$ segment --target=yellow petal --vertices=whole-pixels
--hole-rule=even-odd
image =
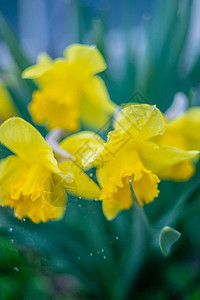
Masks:
[[[85,173],[83,171],[80,167],[73,162],[67,161],[66,161],[59,164],[59,167],[62,172],[62,173],[67,175],[65,186],[66,187],[68,192],[74,195],[88,199],[96,199],[99,197],[100,193],[100,189],[96,183]]]
[[[114,192],[113,189],[114,187],[107,185],[103,188],[102,194],[99,199],[103,200],[103,202],[102,206],[105,217],[109,220],[113,220],[116,216],[121,210],[128,209],[133,205],[133,200],[130,188],[129,182],[129,178],[127,177],[123,179],[123,184],[125,184],[121,187],[116,188]]]
[[[157,139],[155,141],[161,146],[169,146],[176,147],[183,150],[190,150],[188,149],[187,148],[187,140],[182,130],[169,128],[169,126],[166,126],[166,130],[164,134]]]
[[[107,219],[112,220],[121,210],[128,209],[133,205],[133,198],[130,187],[129,181],[131,180],[134,191],[138,201],[142,207],[143,203],[148,203],[154,200],[155,197],[157,197],[159,192],[157,188],[159,180],[157,176],[146,169],[142,174],[141,178],[137,180],[134,174],[130,176],[126,176],[122,178],[123,185],[120,187],[116,186],[108,180],[102,190],[102,193],[99,199],[103,200],[103,211]]]
[[[184,121],[184,133],[187,139],[188,144],[188,148],[191,150],[200,150],[200,107],[193,107],[189,109],[183,117]]]
[[[160,111],[154,106],[149,105],[145,104],[136,104],[127,106],[121,111],[116,119],[115,124],[115,130],[124,133],[128,133],[132,139],[139,138],[143,140],[149,139],[157,135],[163,134],[165,127],[165,122],[163,117]]]
[[[165,146],[161,147],[153,143],[148,142],[144,142],[140,147],[140,154],[144,163],[147,168],[151,170],[161,178],[172,179],[179,178],[181,181],[181,178],[190,178],[193,174],[193,167],[189,166],[192,160],[197,159],[199,155],[199,151],[184,151],[174,147]],[[178,172],[175,175],[174,172]],[[182,173],[183,171],[184,169],[184,173]]]
[[[187,148],[187,141],[184,132],[184,127],[185,119],[183,115],[180,116],[170,121],[166,121],[166,129],[163,135],[162,136],[158,136],[155,138],[154,139],[155,142],[161,146],[170,146],[179,148],[183,150],[190,150],[188,149]]]
[[[45,167],[53,172],[60,172],[57,166],[57,162],[55,159],[51,148],[46,142],[39,132],[31,125],[27,122],[20,118],[11,118],[4,122],[0,127],[0,142],[3,144],[14,153],[16,154],[28,163],[37,163]]]
[[[5,86],[0,82],[0,120],[3,121],[10,117],[11,117],[18,114],[17,111],[17,110],[9,93]]]
[[[52,89],[46,89],[39,91],[35,91],[33,94],[33,99],[29,106],[29,110],[33,119],[36,124],[46,124],[48,129],[61,128],[70,131],[77,131],[79,128],[79,106],[78,108],[79,103],[78,101],[68,101],[68,95],[67,91],[65,96],[63,93],[62,101],[59,100],[60,95],[56,95],[56,89],[54,93]],[[75,98],[70,98],[72,100]]]
[[[65,55],[66,59],[69,64],[76,64],[77,70],[78,70],[89,76],[103,71],[106,69],[106,64],[101,54],[98,49],[94,46],[90,46],[77,44],[74,44],[68,47],[67,47],[65,51]]]
[[[25,173],[26,167],[23,162],[23,160],[16,156],[12,155],[0,161],[0,204],[3,206],[8,205],[8,199],[10,191],[11,184],[14,182],[18,181],[19,177],[20,177],[21,173]]]
[[[56,178],[45,170],[39,167],[37,177],[33,176],[35,171],[37,168],[32,167],[28,168],[25,177],[22,173],[19,181],[11,185],[11,189],[8,201],[8,205],[13,208],[14,208],[17,218],[21,219],[25,217],[29,217],[34,223],[45,222],[49,220],[56,220],[60,219],[63,215],[65,210],[66,202],[66,196],[65,191],[62,185]]]
[[[39,55],[37,60],[37,64],[28,68],[24,70],[22,74],[22,78],[36,79],[40,77],[49,70],[52,66],[52,61],[50,57],[45,53],[43,53]]]
[[[154,198],[158,197],[159,191],[157,188],[160,181],[158,177],[156,175],[149,171],[145,170],[141,179],[137,181],[134,180],[134,175],[131,179],[134,192],[140,205],[143,206],[144,203],[147,204],[153,201],[155,199]]]
[[[158,171],[158,174],[160,178],[168,179],[178,181],[183,181],[188,180],[193,176],[195,172],[195,168],[191,161],[189,160],[187,160],[180,163],[174,164],[176,165],[169,166],[162,168]]]
[[[7,205],[14,209],[16,216],[20,219],[28,216],[33,222],[38,223],[41,221],[45,222],[50,219],[60,219],[64,212],[66,204],[66,198],[65,191],[62,184],[62,179],[57,175],[52,174],[46,169],[38,165],[27,165],[21,158],[14,156],[10,156],[0,162],[0,193],[1,205],[3,206]]]
[[[71,154],[76,158],[76,163],[85,168],[91,167],[91,164],[95,159],[101,152],[105,145],[105,142],[101,139],[99,135],[98,135],[93,132],[87,131],[83,131],[76,134],[74,134],[64,139],[60,144],[61,147]]]
[[[200,150],[200,108],[198,107],[192,107],[184,114],[174,119],[167,122],[166,130],[164,134],[157,142],[162,146],[171,146],[179,148],[183,150]]]
[[[82,94],[83,92],[82,99],[80,106],[80,112],[81,120],[84,126],[94,129],[104,129],[109,127],[112,121],[112,117],[117,108],[116,104],[112,102],[110,98],[104,82],[100,77],[96,76],[91,78],[86,81],[83,87]]]
[[[126,147],[122,147],[118,152],[111,154],[108,160],[106,160],[107,156],[102,156],[105,160],[101,167],[99,168],[105,168],[106,170],[106,176],[104,175],[105,180],[105,184],[107,180],[108,179],[118,186],[121,187],[123,186],[122,178],[127,176],[131,176],[134,172],[135,181],[136,181],[140,180],[143,175],[143,173],[145,170],[143,163],[137,150],[133,148],[131,149]],[[97,176],[99,175],[97,172]]]
[[[154,198],[158,196],[158,191],[157,187],[159,180],[157,176],[150,171],[145,168],[141,159],[139,153],[136,149],[132,149],[124,147],[119,150],[119,152],[112,157],[100,167],[97,170],[97,178],[99,183],[102,188],[102,192],[100,198],[103,202],[103,210],[105,215],[109,220],[115,217],[117,213],[124,209],[129,209],[133,203],[129,182],[131,180],[137,198],[141,206],[144,203],[148,203],[154,200]]]

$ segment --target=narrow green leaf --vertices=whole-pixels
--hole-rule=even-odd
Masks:
[[[166,226],[161,230],[159,238],[159,242],[160,248],[164,256],[168,256],[170,252],[171,248],[176,241],[180,238],[181,234],[179,232],[172,228],[168,226]]]
[[[10,28],[3,17],[1,13],[0,15],[0,32],[1,36],[9,48],[10,51],[16,63],[20,69],[22,71],[30,65],[30,63],[23,53],[22,52],[14,35]]]
[[[92,41],[94,45],[96,45],[99,50],[104,57],[105,57],[105,43],[104,38],[105,34],[104,31],[104,27],[101,19],[99,18],[94,18],[92,21]]]
[[[11,54],[20,72],[20,77],[22,71],[31,65],[30,61],[28,59],[24,54],[21,49],[19,44],[14,34],[7,23],[6,22],[1,13],[0,14],[0,34],[2,38],[8,47]],[[25,83],[31,93],[36,89],[36,85],[30,80],[26,81],[24,81],[24,85]]]
[[[189,108],[193,106],[194,101],[196,94],[196,90],[194,88],[190,88],[189,92],[188,101],[188,106]]]

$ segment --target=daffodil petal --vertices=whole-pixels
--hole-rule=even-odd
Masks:
[[[67,178],[66,177],[65,188],[66,186],[68,192],[74,195],[88,199],[98,199],[98,198],[100,194],[100,189],[96,183],[85,173],[83,171],[78,165],[73,162],[67,161],[66,161],[59,164],[59,167],[63,174],[66,174]]]
[[[195,171],[195,167],[191,161],[190,160],[186,160],[186,161],[181,162],[171,166],[169,166],[162,168],[157,172],[159,177],[161,178],[168,179],[176,181],[184,181],[188,180],[194,175]]]
[[[22,159],[13,155],[1,160],[0,163],[0,204],[3,206],[8,205],[8,199],[10,191],[10,187],[13,182],[16,182],[22,173],[25,172],[26,167],[23,163]]]
[[[97,168],[96,172],[96,176],[99,184],[102,188],[103,187],[106,181],[107,170],[106,169],[103,165],[102,167]]]
[[[11,118],[4,122],[0,127],[0,142],[13,152],[23,159],[28,163],[37,163],[41,164],[45,167],[53,172],[60,172],[57,166],[57,162],[55,159],[51,148],[46,142],[39,132],[31,125],[27,122],[20,118]]]
[[[37,64],[28,68],[24,70],[22,74],[22,78],[36,79],[40,77],[49,70],[52,66],[52,61],[50,57],[45,53],[41,53],[38,57],[37,62]]]
[[[58,183],[57,185],[53,180],[51,176],[45,183],[46,187],[43,185],[43,192],[41,196],[33,200],[27,198],[23,196],[17,199],[9,198],[8,203],[10,207],[14,208],[17,219],[21,219],[25,217],[29,217],[34,223],[45,222],[49,220],[57,220],[61,219],[65,211],[67,197],[64,188]]]
[[[139,151],[135,149],[127,149],[124,146],[115,156],[111,157],[109,161],[104,164],[97,169],[97,179],[102,189],[100,200],[103,200],[103,209],[105,216],[109,219],[113,219],[121,210],[128,209],[133,205],[133,199],[130,188],[129,181],[130,179],[134,190],[139,203],[143,206],[143,203],[148,203],[154,200],[155,197],[157,197],[159,192],[157,188],[158,186],[159,178],[149,170],[145,168],[141,159]]]
[[[123,187],[117,188],[115,192],[111,193],[109,192],[113,189],[109,187],[109,191],[105,191],[107,190],[107,186],[104,187],[102,194],[100,198],[103,202],[102,204],[103,212],[105,216],[108,220],[110,220],[114,219],[121,210],[128,209],[133,205],[133,200],[130,188],[129,181],[128,177],[123,179],[124,183]]]
[[[8,91],[6,87],[0,81],[0,120],[3,121],[10,117],[17,115],[18,115],[17,109],[16,108],[11,97],[11,96]]]
[[[128,209],[133,205],[133,196],[130,187],[129,180],[131,180],[134,191],[138,201],[142,207],[144,203],[149,203],[153,201],[157,197],[159,192],[157,188],[159,181],[158,177],[154,174],[147,170],[145,170],[139,180],[134,180],[136,179],[134,175],[128,176],[122,178],[123,185],[120,187],[115,186],[108,180],[103,187],[101,197],[100,195],[100,200],[103,200],[103,211],[105,215],[108,220],[112,220],[121,210]]]
[[[163,117],[161,112],[154,106],[149,105],[145,104],[135,104],[124,107],[117,117],[115,123],[115,130],[121,133],[128,133],[134,139],[138,137],[141,139],[146,140],[151,138],[157,135],[163,134],[165,129],[165,121]]]
[[[76,64],[79,70],[88,74],[88,75],[92,75],[103,71],[106,69],[106,64],[101,54],[98,49],[94,46],[90,46],[77,44],[74,44],[68,47],[67,47],[65,51],[65,55],[66,59],[69,64]]]
[[[170,146],[179,148],[183,150],[200,150],[200,108],[198,107],[193,107],[189,109],[185,113],[174,119],[166,122],[166,130],[164,134],[155,140],[160,146]]]
[[[58,99],[59,95],[58,95],[49,89],[45,89],[38,91],[33,92],[33,99],[29,106],[29,110],[33,119],[36,124],[46,124],[47,128],[50,129],[58,128],[62,128],[69,131],[77,131],[79,128],[79,117],[78,102],[73,102],[69,103],[67,102],[59,103]],[[65,96],[61,99],[65,100]]]
[[[54,220],[59,219],[63,216],[65,210],[67,197],[63,185],[62,186],[63,179],[56,174],[52,174],[44,168],[36,165],[30,166],[27,164],[20,158],[16,156],[10,156],[7,158],[0,161],[0,193],[1,205],[3,206],[7,205],[14,209],[17,218],[21,219],[28,216],[33,222],[38,223],[42,221],[45,222],[50,219]]]
[[[188,167],[188,162],[197,159],[199,155],[199,151],[185,151],[174,147],[166,146],[159,146],[153,143],[145,142],[140,148],[140,154],[143,160],[146,167],[151,170],[160,177],[163,178],[173,179],[176,178],[188,178],[193,175],[193,168]],[[174,175],[173,173],[176,169],[177,172],[181,170],[181,168],[183,172],[184,167],[184,174],[179,174]],[[186,163],[186,166],[182,165]]]
[[[132,176],[134,173],[135,181],[139,181],[143,175],[143,172],[146,171],[140,156],[140,152],[133,148],[128,148],[122,144],[117,141],[113,141],[119,148],[111,147],[108,143],[102,152],[97,159],[97,160],[101,158],[101,164],[97,173],[97,177],[99,181],[100,178],[100,185],[102,186],[107,182],[107,178],[118,187],[122,187],[123,183],[122,179],[127,176]],[[104,175],[98,173],[103,171],[98,171],[105,169],[104,171]]]
[[[159,192],[158,188],[158,184],[160,181],[157,175],[156,175],[151,172],[146,170],[147,171],[143,172],[143,175],[141,179],[137,181],[134,180],[134,176],[132,176],[131,180],[134,191],[138,201],[141,206],[143,206],[144,203],[147,204],[153,201],[155,199],[154,198],[158,197]]]
[[[60,144],[61,147],[68,152],[73,155],[76,159],[76,163],[85,168],[91,167],[92,163],[95,159],[101,152],[104,147],[105,143],[101,138],[99,138],[101,137],[93,132],[87,131],[83,131],[76,134],[74,134],[64,139]]]
[[[111,100],[104,82],[100,77],[95,76],[88,79],[85,83],[83,87],[83,100],[80,104],[80,110],[81,120],[84,126],[94,129],[104,129],[109,127],[112,121],[112,117],[115,112],[117,108],[117,105],[111,101]]]
[[[200,111],[200,107],[193,107],[189,109],[184,116],[184,132],[187,137],[188,138],[192,141],[194,141],[198,142],[198,146],[199,146],[198,150],[200,150]],[[191,147],[193,146],[190,146],[190,149],[192,149]],[[194,149],[196,149],[196,148],[192,148]]]

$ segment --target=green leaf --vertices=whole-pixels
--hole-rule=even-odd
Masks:
[[[196,90],[194,88],[190,88],[189,92],[188,101],[188,106],[189,108],[192,107],[195,99],[196,94]]]
[[[9,48],[10,51],[16,63],[20,69],[22,71],[30,65],[30,63],[26,57],[23,54],[20,48],[19,47],[18,42],[15,37],[13,33],[3,17],[1,13],[0,16],[0,32],[1,36]]]
[[[181,234],[179,232],[172,228],[168,226],[166,226],[161,230],[159,238],[159,242],[160,248],[164,256],[168,256],[170,252],[171,248],[176,241],[180,238]]]
[[[9,26],[6,22],[1,13],[0,14],[0,34],[2,38],[8,47],[11,54],[20,72],[20,77],[22,71],[31,65],[30,61],[28,59],[24,54],[21,49],[19,44],[15,36]],[[31,93],[36,89],[36,86],[33,81],[29,80],[28,81],[24,81],[24,85],[25,83]]]

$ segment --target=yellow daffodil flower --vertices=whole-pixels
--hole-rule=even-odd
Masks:
[[[75,134],[70,137],[70,142],[65,140],[61,143],[61,147],[68,151],[72,150],[80,155],[80,164],[86,168],[93,166],[97,167],[97,178],[102,190],[99,200],[103,200],[103,210],[107,219],[113,219],[121,210],[130,208],[133,204],[133,199],[130,187],[130,180],[131,180],[134,191],[140,205],[151,202],[157,197],[159,192],[157,187],[160,180],[158,176],[161,171],[167,167],[180,163],[186,160],[193,159],[198,153],[194,151],[183,151],[173,147],[161,147],[151,140],[158,135],[162,135],[165,130],[165,122],[161,112],[154,106],[137,104],[124,107],[116,119],[113,131],[108,134],[107,142],[104,142],[98,135],[88,132],[84,132]]]
[[[176,147],[182,150],[200,150],[200,107],[192,107],[184,113],[179,116],[178,117],[168,121],[166,121],[166,129],[164,134],[157,139],[157,143],[162,146],[171,146]],[[196,169],[190,160],[177,164],[170,168],[166,168],[163,172],[162,176],[172,179],[177,180],[185,180],[189,179]]]
[[[76,44],[66,47],[64,58],[60,58],[53,61],[45,54],[39,57],[37,65],[31,67],[25,70],[22,74],[23,78],[30,78],[39,82],[40,90],[33,92],[33,99],[29,107],[30,112],[34,121],[39,124],[45,123],[49,129],[59,127],[69,131],[76,131],[80,128],[80,123],[87,127],[97,129],[106,124],[115,111],[117,106],[111,101],[105,85],[102,79],[96,74],[105,70],[106,66],[105,61],[96,47]]]
[[[66,199],[65,188],[73,194],[91,199],[98,197],[100,191],[98,186],[73,162],[69,161],[65,161],[58,164],[54,156],[51,148],[37,130],[27,122],[20,118],[11,118],[4,122],[0,127],[0,142],[13,152],[14,154],[0,161],[0,202],[2,206],[8,205],[14,209],[16,215],[20,220],[24,217],[29,217],[33,222],[38,223],[41,221],[45,222],[48,220],[60,219],[63,215],[66,205]]]
[[[3,84],[3,83],[0,82],[0,121],[2,122],[8,118],[12,117],[13,116],[18,114],[17,111],[17,110],[7,89]]]

